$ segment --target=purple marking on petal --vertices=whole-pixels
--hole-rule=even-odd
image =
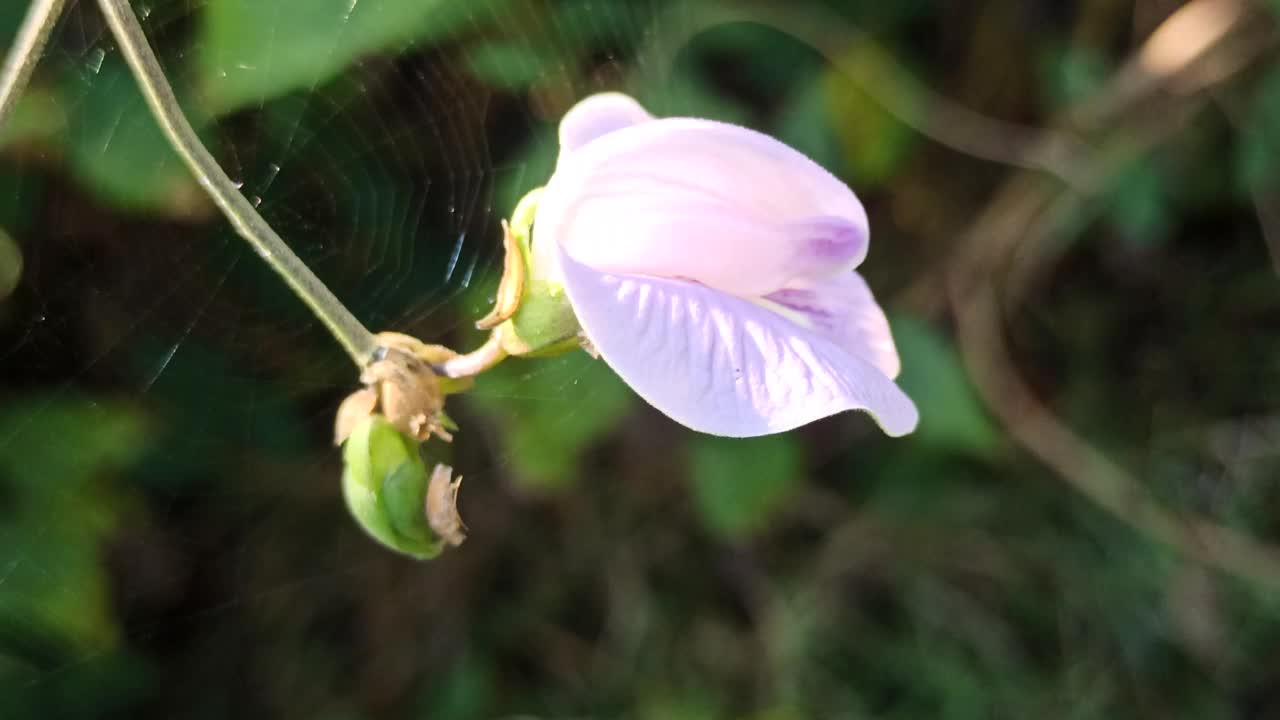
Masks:
[[[823,335],[847,351],[866,359],[892,379],[900,372],[900,362],[887,320],[864,279],[857,272],[849,272],[838,276],[816,281],[809,281],[768,294],[763,298],[792,313],[788,320],[799,320],[801,325]]]
[[[687,281],[604,273],[577,262],[561,249],[564,287],[583,329],[604,360],[643,398],[673,419],[693,429],[712,434],[741,437],[781,432],[851,408],[869,411],[887,434],[898,436],[914,430],[919,414],[911,400],[880,370],[863,357],[843,349],[819,333],[804,328],[748,300]]]
[[[860,263],[867,253],[868,239],[864,228],[852,219],[835,216],[821,216],[787,224],[787,231],[795,233],[803,238],[802,245],[803,251],[796,257],[797,271],[799,275],[820,277],[848,270]]]
[[[813,290],[804,290],[792,288],[786,288],[767,295],[765,298],[801,315],[808,326],[830,332],[836,329],[838,320],[843,319],[848,313],[841,308],[824,305],[818,302],[816,294]]]

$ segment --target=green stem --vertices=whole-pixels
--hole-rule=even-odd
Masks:
[[[0,127],[2,127],[28,82],[66,0],[32,0],[12,47],[0,72]]]
[[[256,211],[202,143],[187,120],[141,27],[127,0],[99,0],[99,5],[122,52],[127,60],[153,114],[175,150],[236,230],[281,277],[344,348],[359,367],[365,367],[378,347],[377,340],[310,270]]]

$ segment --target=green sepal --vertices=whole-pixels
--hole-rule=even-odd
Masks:
[[[580,347],[578,337],[581,329],[569,301],[559,283],[536,281],[529,285],[514,316],[502,325],[503,349],[513,356],[540,357],[559,354]]]
[[[538,202],[543,188],[538,188],[525,195],[512,213],[511,230],[525,267],[525,290],[515,314],[502,325],[503,349],[511,355],[527,357],[543,357],[561,354],[580,347],[578,337],[581,329],[564,290],[553,269],[536,266],[532,245],[532,228]]]
[[[379,543],[395,551],[420,559],[436,557],[445,545],[429,528],[425,515],[425,498],[428,481],[428,474],[415,442],[401,433],[383,417],[374,415],[360,421],[345,442],[343,448],[344,468],[342,481],[344,496],[350,511],[360,526]]]

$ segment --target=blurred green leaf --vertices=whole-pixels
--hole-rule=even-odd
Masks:
[[[0,224],[14,237],[30,238],[40,219],[38,215],[46,186],[39,177],[25,174],[18,169],[0,167]]]
[[[0,621],[21,627],[34,624],[83,649],[100,649],[113,641],[117,630],[111,620],[105,573],[100,561],[100,543],[115,526],[123,509],[123,497],[101,482],[102,474],[118,471],[133,462],[142,451],[146,438],[141,418],[129,407],[101,403],[85,398],[53,396],[10,402],[0,413],[0,475],[4,497],[0,509]]]
[[[802,455],[794,436],[785,434],[743,439],[698,435],[692,442],[691,474],[694,503],[699,515],[710,530],[728,539],[740,539],[763,529],[775,513],[786,501],[803,471]]]
[[[152,339],[139,340],[130,347],[130,372],[147,380],[149,404],[164,421],[157,424],[157,448],[142,461],[133,476],[138,484],[165,492],[177,492],[207,480],[235,464],[238,454],[246,449],[277,459],[295,458],[308,448],[308,436],[295,406],[280,396],[279,391],[266,379],[257,377],[225,353],[189,337],[173,344],[159,344]],[[251,409],[252,422],[246,422],[246,408]]]
[[[782,113],[776,120],[774,134],[778,139],[801,152],[834,174],[840,175],[847,171],[842,143],[835,133],[828,111],[827,82],[820,80],[802,85],[783,106]]]
[[[580,457],[593,444],[610,433],[631,405],[632,393],[606,364],[580,351],[573,351],[563,356],[529,361],[510,360],[478,378],[476,388],[464,396],[497,421],[502,431],[503,453],[515,469],[516,479],[532,489],[553,490],[567,488],[576,482],[581,471]]]
[[[641,9],[618,2],[601,3],[597,0],[559,0],[547,6],[554,8],[554,17],[549,20],[554,25],[556,38],[569,47],[585,52],[632,39],[637,29],[637,21],[643,22],[647,8]]]
[[[850,17],[864,30],[887,34],[890,29],[901,28],[928,16],[929,12],[937,9],[936,0],[896,0],[890,3],[860,2],[849,2],[841,0],[825,0],[825,4],[830,6],[835,10]]]
[[[288,92],[313,87],[329,79],[363,56],[385,50],[396,52],[440,36],[470,19],[476,11],[504,0],[471,0],[464,2],[437,0],[278,0],[266,4],[257,0],[208,0],[200,29],[198,71],[201,89],[216,114],[224,114],[253,103],[261,103]]]
[[[26,8],[25,3],[15,2],[0,4],[0,45],[7,47],[11,42],[16,34],[18,26],[25,14]]]
[[[1042,78],[1041,87],[1045,89],[1046,98],[1052,108],[1057,109],[1068,107],[1094,95],[1107,81],[1110,74],[1110,68],[1106,59],[1095,49],[1086,45],[1072,45],[1056,48],[1041,55],[1042,61],[1039,65]]]
[[[1125,239],[1135,246],[1148,245],[1161,239],[1168,234],[1175,216],[1165,178],[1159,167],[1148,158],[1133,164],[1117,175],[1109,192],[1105,194],[1107,215]]]
[[[1280,104],[1280,68],[1273,68],[1263,76],[1256,95],[1248,106],[1236,146],[1235,168],[1237,185],[1244,191],[1266,189],[1280,177]]]
[[[807,720],[808,716],[797,708],[786,706],[778,706],[767,709],[752,716],[752,720]]]
[[[466,63],[472,74],[494,87],[516,90],[528,88],[552,73],[558,60],[552,55],[529,43],[499,42],[489,42],[470,49],[466,56]]]
[[[417,704],[420,710],[416,717],[438,720],[466,720],[470,718],[493,717],[492,707],[496,696],[491,666],[486,661],[469,654],[453,665],[445,676],[434,679],[422,694]]]
[[[890,323],[902,361],[903,370],[898,382],[905,392],[914,399],[920,410],[921,420],[914,437],[920,441],[981,455],[990,454],[997,445],[999,435],[984,410],[954,348],[930,325],[908,316],[895,316]]]
[[[498,204],[494,211],[507,218],[514,210],[518,202],[532,189],[546,184],[555,168],[559,149],[556,128],[546,123],[534,129],[514,160],[513,166],[515,170],[501,174],[496,181],[496,200]],[[488,311],[487,306],[480,314]]]
[[[684,690],[655,690],[647,694],[648,697],[643,707],[639,709],[638,716],[641,720],[710,720],[723,717],[722,702],[708,688]]]
[[[52,91],[32,87],[19,99],[13,109],[12,113],[0,128],[0,148],[37,141],[51,140],[57,138],[65,131],[67,119],[62,106]]]
[[[76,104],[69,120],[68,161],[78,179],[105,200],[125,210],[162,212],[180,217],[189,215],[207,207],[208,202],[156,123],[122,60],[116,55],[106,58]],[[201,118],[187,115],[196,128],[201,127]],[[68,83],[83,84],[77,76],[70,76]]]
[[[1001,496],[1000,488],[981,463],[968,462],[961,452],[974,453],[965,446],[958,450],[952,444],[929,444],[927,436],[921,443],[907,447],[896,446],[876,457],[871,469],[863,461],[849,473],[850,481],[868,492],[863,507],[893,522],[916,523],[949,528],[969,528],[999,522],[1007,499]]]
[[[661,88],[638,98],[652,112],[660,116],[678,116],[707,118],[745,125],[750,125],[749,115],[741,104],[732,98],[717,91],[715,85],[706,78],[698,68],[691,64],[679,63],[673,67],[671,75],[665,78]],[[646,96],[654,99],[653,103],[646,103]]]
[[[709,80],[717,87],[726,87],[719,80],[717,70],[730,62],[740,75],[727,88],[735,91],[734,95],[740,97],[747,88],[746,96],[784,97],[795,87],[820,74],[820,69],[826,65],[822,56],[804,37],[798,37],[774,26],[771,20],[763,18],[757,21],[731,21],[714,24],[691,39],[689,46],[685,51]]]
[[[0,655],[0,716],[8,720],[34,719],[47,720],[90,720],[107,717],[140,717],[141,704],[148,696],[154,679],[151,668],[138,657],[126,652],[114,651],[106,653],[65,659],[47,667],[27,667],[7,666]]]
[[[819,78],[828,119],[844,152],[844,160],[858,186],[876,185],[884,182],[896,172],[915,147],[918,137],[916,133],[863,89],[865,83],[883,82],[884,77],[893,77],[894,59],[886,55],[884,50],[871,43],[859,43]],[[914,85],[906,84],[894,89],[900,95],[899,102],[917,106],[921,100],[914,95]],[[922,111],[899,108],[899,112],[919,113]]]

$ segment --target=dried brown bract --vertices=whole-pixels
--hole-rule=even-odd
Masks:
[[[504,263],[504,272],[500,280],[493,308],[487,316],[476,322],[476,327],[480,329],[492,329],[512,317],[518,308],[524,292],[526,282],[525,259],[520,249],[509,224],[504,219],[502,223],[505,258]]]
[[[433,470],[429,480],[425,503],[425,508],[428,525],[436,535],[452,546],[460,545],[466,538],[466,527],[457,510],[457,497],[462,478],[452,479],[452,467],[438,463]]]
[[[336,414],[334,430],[334,444],[340,446],[350,435],[360,421],[375,413],[378,402],[378,394],[374,389],[366,387],[356,391],[347,396],[341,404]]]
[[[422,443],[434,435],[448,441],[452,439],[447,418],[444,413],[445,395],[465,388],[468,382],[438,377],[433,367],[457,355],[443,346],[426,344],[412,337],[398,333],[384,332],[376,336],[380,345],[377,356],[364,368],[360,378],[365,387],[350,394],[340,406],[335,419],[334,444],[341,444],[360,420],[378,412],[406,435]]]
[[[448,441],[452,437],[443,426],[444,395],[441,390],[439,380],[429,364],[417,357],[400,350],[389,349],[383,358],[370,363],[361,375],[361,381],[376,391],[378,398],[378,410],[400,431],[419,441],[425,441],[434,433]]]

